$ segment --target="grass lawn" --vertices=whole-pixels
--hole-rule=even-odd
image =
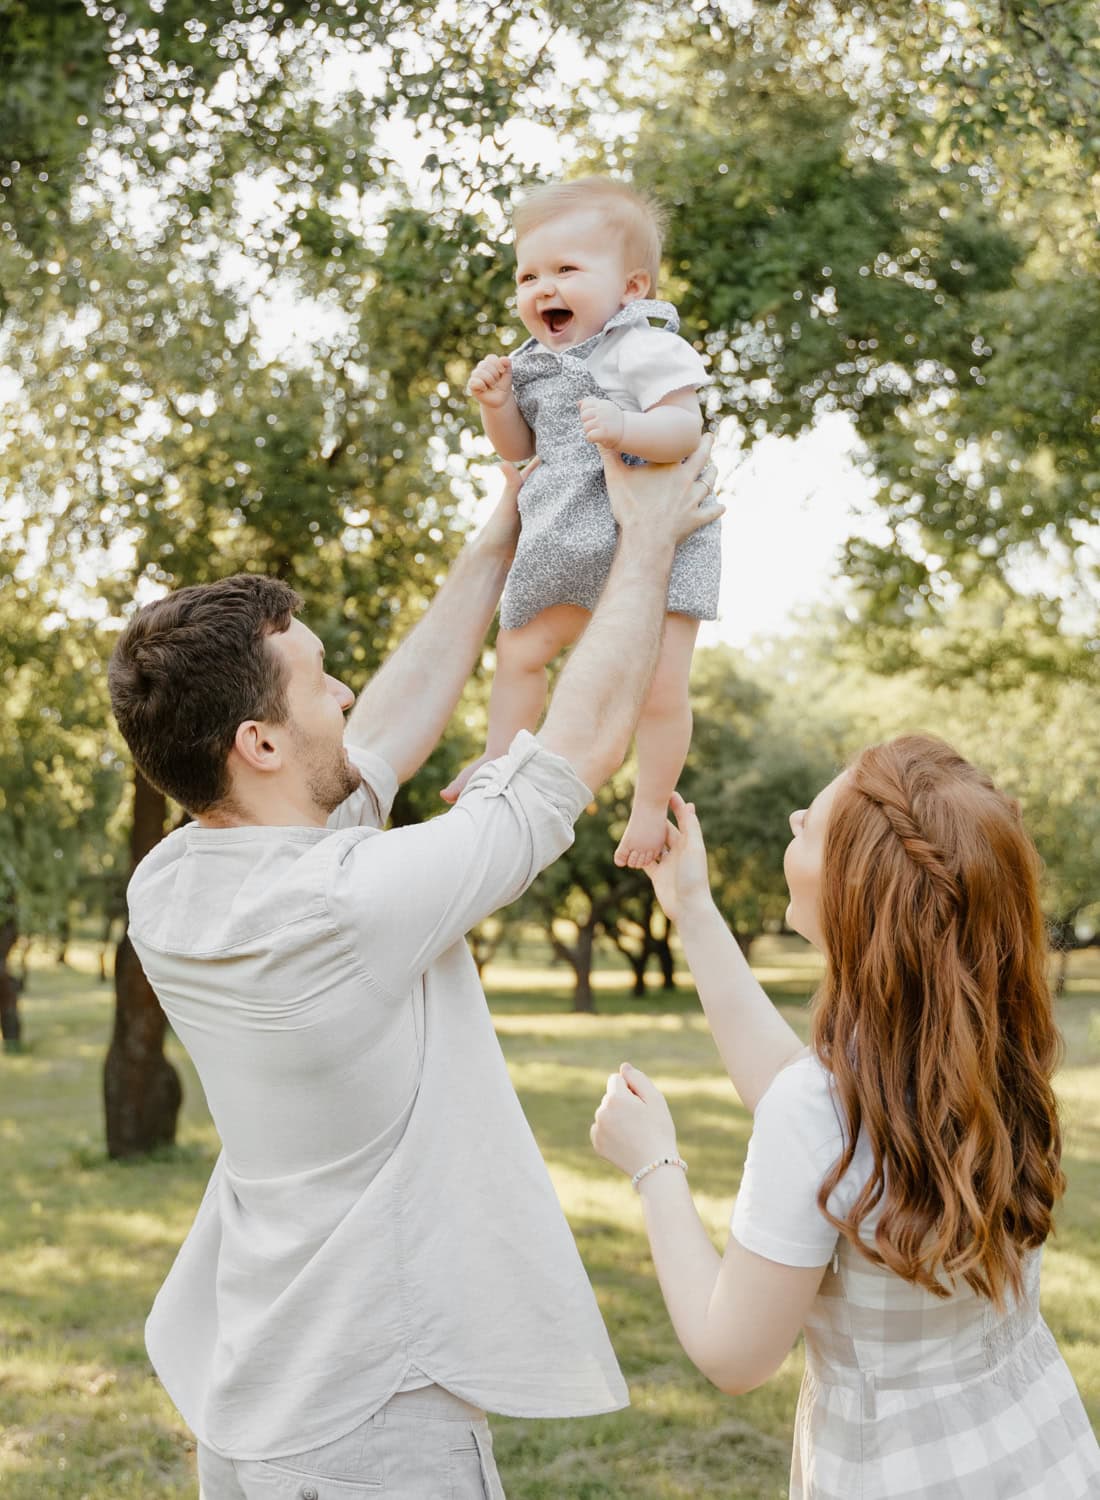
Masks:
[[[142,1340],[143,1318],[199,1203],[218,1146],[196,1079],[179,1046],[169,1048],[184,1078],[185,1100],[177,1147],[156,1160],[126,1167],[105,1161],[102,1142],[101,1069],[112,1017],[112,991],[92,976],[92,952],[76,949],[76,969],[35,971],[23,1005],[27,1051],[0,1059],[0,1433],[0,1494],[7,1500],[162,1500],[196,1496],[193,1441],[147,1365]],[[759,1500],[785,1496],[791,1425],[802,1361],[797,1349],[768,1386],[743,1398],[725,1399],[692,1370],[675,1342],[652,1275],[637,1200],[627,1181],[593,1157],[586,1133],[607,1074],[625,1057],[652,1074],[670,1095],[698,1204],[718,1242],[723,1238],[750,1124],[719,1064],[693,993],[631,999],[617,970],[597,974],[598,1016],[572,1016],[562,972],[499,967],[487,973],[492,1006],[507,1060],[588,1267],[633,1395],[630,1411],[585,1421],[493,1421],[498,1456],[509,1500]],[[1100,962],[1081,954],[1059,1013],[1068,1048],[1058,1084],[1066,1123],[1069,1193],[1045,1259],[1043,1305],[1096,1425],[1100,1428]],[[804,999],[814,979],[813,961],[792,946],[760,944],[758,972],[798,1029],[805,1031]]]

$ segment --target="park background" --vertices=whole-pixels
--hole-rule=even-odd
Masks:
[[[3,0],[0,13],[0,1014],[0,1491],[6,1500],[146,1500],[194,1495],[194,1448],[143,1354],[142,1319],[195,1210],[218,1147],[199,1088],[124,940],[124,888],[131,865],[180,815],[134,774],[108,714],[104,664],[123,620],[165,588],[251,568],[291,579],[337,673],[358,689],[424,606],[497,482],[463,383],[477,357],[516,344],[506,211],[523,185],[552,173],[611,170],[655,192],[670,209],[663,286],[716,377],[707,395],[726,499],[723,614],[696,657],[696,734],[684,786],[702,811],[718,900],[766,986],[803,1035],[818,965],[783,925],[785,820],[864,742],[913,727],[942,732],[1020,798],[1041,851],[1065,1061],[1058,1077],[1070,1188],[1044,1266],[1044,1310],[1100,1426],[1100,790],[1098,446],[1100,54],[1092,4],[974,0],[882,4],[427,0]],[[629,765],[580,820],[575,846],[516,906],[472,935],[501,1041],[632,1384],[632,1410],[587,1423],[495,1423],[501,1467],[512,1500],[784,1496],[800,1351],[765,1389],[731,1401],[708,1387],[680,1354],[659,1300],[630,1186],[591,1156],[586,1128],[607,1074],[627,1055],[668,1089],[703,1216],[721,1241],[750,1126],[719,1066],[677,948],[641,877],[614,870],[610,856],[630,802]],[[491,648],[442,745],[396,805],[402,823],[438,812],[438,788],[481,746]]]

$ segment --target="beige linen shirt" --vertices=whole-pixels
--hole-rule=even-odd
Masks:
[[[183,828],[165,838],[138,867],[129,889],[131,940],[172,1024],[196,1065],[223,1148],[193,1226],[148,1318],[147,1346],[158,1375],[201,1442],[229,1457],[261,1459],[313,1447],[344,1435],[420,1374],[484,1409],[529,1417],[585,1415],[625,1406],[627,1393],[579,1256],[506,1070],[464,934],[479,920],[517,897],[572,841],[572,823],[592,796],[565,761],[522,732],[505,756],[478,769],[453,811],[422,825],[381,832],[397,785],[392,769],[373,755],[349,749],[366,782],[322,827]]]

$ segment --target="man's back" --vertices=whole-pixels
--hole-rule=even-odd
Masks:
[[[166,838],[144,862],[130,892],[139,915],[132,931],[171,1023],[200,1073],[210,1110],[229,1162],[245,1178],[284,1176],[339,1161],[378,1138],[407,1107],[416,1090],[421,1046],[414,994],[390,995],[374,982],[341,936],[330,898],[353,843],[377,837],[377,806],[364,785],[330,820],[330,829],[249,826],[216,830],[191,823]],[[378,761],[370,766],[373,781],[383,781],[387,770]]]
[[[522,735],[508,756],[481,769],[454,812],[416,829],[377,831],[393,795],[393,775],[377,758],[355,754],[366,781],[323,828],[188,826],[166,839],[140,867],[130,889],[133,940],[151,981],[198,1069],[224,1147],[195,1225],[149,1319],[148,1347],[165,1385],[204,1444],[235,1457],[264,1457],[283,1451],[290,1432],[299,1446],[337,1438],[418,1377],[434,1382],[482,1408],[528,1415],[574,1415],[623,1405],[626,1394],[582,1267],[504,1066],[463,933],[480,917],[513,897],[572,839],[571,823],[590,795],[564,762]]]

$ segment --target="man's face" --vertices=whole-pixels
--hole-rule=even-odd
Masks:
[[[362,776],[350,761],[344,746],[344,715],[354,702],[354,695],[346,685],[323,670],[324,647],[314,633],[298,619],[293,619],[287,631],[270,635],[267,645],[281,660],[285,675],[288,722],[279,728],[287,735],[286,764],[291,773],[296,773],[317,810],[327,816],[361,785]]]

